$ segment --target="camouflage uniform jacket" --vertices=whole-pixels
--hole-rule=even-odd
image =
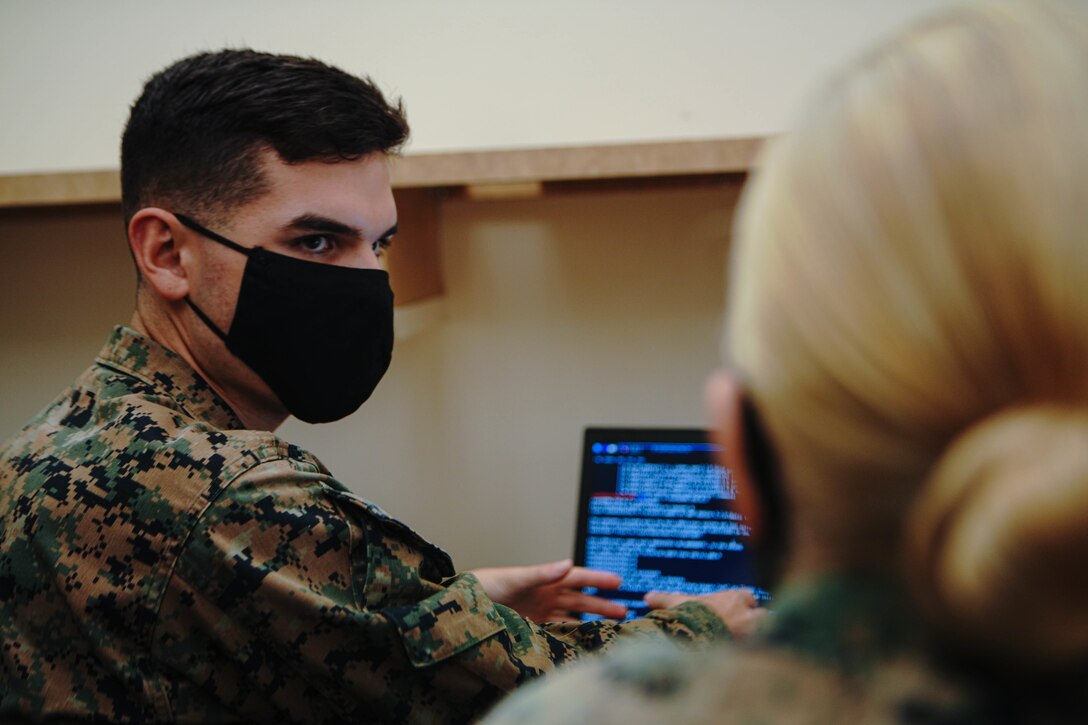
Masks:
[[[684,605],[638,622],[536,625],[487,598],[473,574],[456,575],[447,553],[345,489],[313,455],[261,431],[247,430],[221,399],[178,356],[131,330],[117,328],[93,365],[75,384],[0,450],[0,720],[15,713],[148,721],[302,720],[416,723],[466,721],[486,710],[501,694],[554,667],[617,640],[666,633],[695,640],[726,633],[721,622],[702,605]]]
[[[998,723],[1088,723],[1088,688],[1084,677],[1039,687],[1014,678],[999,680],[979,673],[980,666],[957,667],[926,652],[922,630],[904,606],[905,596],[895,586],[854,576],[831,576],[783,591],[763,633],[743,643],[728,643],[696,652],[683,652],[665,642],[650,642],[621,647],[591,662],[580,663],[512,695],[486,719],[486,725],[710,724],[869,725],[978,725]]]

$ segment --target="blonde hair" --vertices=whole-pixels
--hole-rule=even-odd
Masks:
[[[1088,431],[1088,33],[1084,16],[1068,5],[1045,2],[987,3],[946,14],[914,28],[851,67],[808,110],[797,129],[770,148],[741,206],[731,281],[726,356],[750,390],[778,454],[793,516],[805,522],[838,564],[896,566],[905,549],[916,585],[939,598],[930,608],[944,621],[972,620],[972,639],[988,647],[999,639],[1053,654],[1058,643],[1088,652],[1088,568],[1049,554],[1065,544],[1087,553]],[[1044,584],[1075,594],[1076,639],[1061,643],[1036,631],[1019,634],[1004,608],[1013,600],[1047,606]],[[1078,515],[1057,516],[1066,505]]]

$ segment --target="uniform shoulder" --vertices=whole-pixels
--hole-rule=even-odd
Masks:
[[[91,478],[115,480],[130,479],[174,502],[175,507],[187,508],[198,499],[214,500],[240,476],[271,462],[287,462],[306,471],[325,472],[323,466],[311,454],[277,437],[273,432],[225,426],[230,420],[210,420],[195,414],[173,397],[126,379],[123,386],[82,387],[75,388],[65,403],[40,416],[35,427],[24,432],[26,457],[45,465],[63,464],[75,471],[86,470]]]
[[[889,661],[866,682],[859,682],[828,665],[808,661],[780,648],[750,647],[728,643],[697,652],[678,648],[667,642],[641,642],[570,667],[514,695],[493,712],[486,725],[513,723],[536,725],[567,723],[624,723],[629,725],[667,722],[690,725],[716,723],[836,723],[841,722],[896,723],[911,712],[939,713],[942,722],[959,722],[954,714],[968,712],[958,690],[941,682],[915,660]]]

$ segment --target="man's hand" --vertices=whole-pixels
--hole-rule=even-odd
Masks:
[[[758,607],[753,591],[746,589],[730,589],[702,595],[675,594],[659,592],[648,592],[643,599],[653,610],[672,607],[688,601],[700,602],[716,613],[724,622],[734,637],[741,638],[752,633],[766,615],[766,610]]]
[[[593,587],[601,589],[616,589],[620,586],[621,578],[608,572],[577,567],[569,559],[535,566],[491,568],[473,570],[484,590],[493,601],[510,607],[526,618],[538,623],[550,621],[576,621],[576,614],[588,613],[616,619],[626,616],[626,607],[606,599],[586,594],[579,590],[584,587]]]

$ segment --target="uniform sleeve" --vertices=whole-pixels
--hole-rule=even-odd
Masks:
[[[663,632],[694,640],[725,634],[723,623],[701,605],[686,605],[637,622],[536,625],[489,599],[473,574],[455,575],[448,556],[400,523],[334,484],[327,477],[288,460],[259,465],[233,484],[202,516],[180,556],[161,608],[155,655],[185,674],[181,681],[193,683],[192,692],[174,692],[174,716],[205,716],[215,708],[262,719],[340,720],[351,717],[370,722],[462,722],[481,714],[505,692],[589,650],[605,648],[615,641],[656,636]]]

